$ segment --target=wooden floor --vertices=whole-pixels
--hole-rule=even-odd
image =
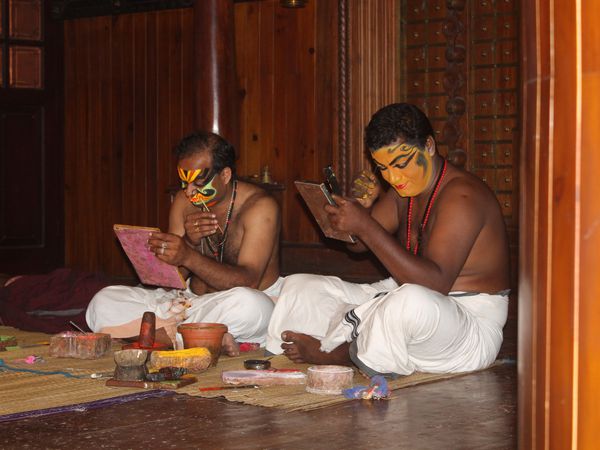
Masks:
[[[0,449],[44,448],[59,449],[125,448],[130,449],[177,449],[192,448],[215,449],[507,449],[516,449],[517,397],[516,392],[517,381],[515,359],[516,351],[516,320],[511,320],[505,331],[505,341],[500,357],[508,359],[506,363],[478,373],[395,391],[391,401],[354,401],[310,412],[286,413],[278,410],[231,403],[221,399],[204,399],[181,395],[145,399],[89,411],[64,413],[0,424]]]

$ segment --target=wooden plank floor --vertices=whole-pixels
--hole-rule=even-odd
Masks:
[[[309,412],[286,413],[278,410],[231,403],[221,399],[204,399],[180,395],[146,399],[88,411],[64,413],[0,424],[0,449],[43,448],[64,449],[116,448],[121,449],[184,449],[188,448],[221,449],[509,449],[516,448],[517,375],[514,360],[516,353],[516,319],[512,317],[505,331],[505,341],[500,357],[509,358],[511,362],[478,373],[395,391],[393,400],[375,402],[355,401]]]
[[[193,448],[218,449],[375,449],[516,449],[516,368],[514,364],[506,364],[476,374],[395,391],[395,398],[389,401],[355,401],[314,411],[287,413],[278,410],[231,403],[221,399],[203,399],[182,395],[148,399],[82,412],[67,413],[0,424],[0,449],[46,448],[67,449],[90,448],[143,448],[172,449]]]

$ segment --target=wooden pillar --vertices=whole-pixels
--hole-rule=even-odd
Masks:
[[[597,449],[599,415],[597,406],[600,396],[597,385],[600,374],[600,301],[600,279],[597,274],[600,263],[600,185],[598,181],[600,158],[597,148],[600,136],[597,120],[600,110],[600,41],[596,24],[600,11],[600,4],[593,0],[523,0],[522,40],[523,44],[523,108],[522,183],[519,302],[519,449]]]
[[[234,0],[197,0],[194,5],[194,62],[195,72],[194,76],[195,96],[195,124],[198,129],[210,130],[221,135],[238,149],[240,140],[239,120],[240,108],[240,101],[237,84],[235,57],[234,24]]]
[[[393,0],[338,0],[339,16],[339,123],[339,149],[335,163],[338,168],[338,176],[349,194],[351,182],[360,171],[370,167],[370,160],[364,148],[364,129],[375,112],[382,107],[398,100],[400,54],[398,53],[400,2]]]

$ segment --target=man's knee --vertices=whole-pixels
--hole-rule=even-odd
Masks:
[[[439,316],[439,309],[436,300],[432,295],[432,291],[422,286],[414,284],[405,284],[388,294],[382,302],[385,317],[390,318],[395,321],[399,321],[408,329],[430,324],[436,321]]]
[[[319,275],[307,274],[294,274],[286,277],[283,283],[280,295],[276,304],[287,304],[289,306],[295,302],[299,302],[302,304],[313,301],[321,301],[320,297],[326,289],[328,279],[338,278]],[[279,306],[280,310],[283,307]]]
[[[107,325],[105,322],[108,316],[114,315],[114,312],[122,309],[125,301],[130,299],[132,295],[128,290],[135,289],[123,286],[116,285],[103,288],[94,295],[88,305],[86,312],[86,321],[89,327],[95,332]]]
[[[88,305],[86,311],[86,321],[89,327],[92,331],[97,332],[100,327],[100,323],[99,318],[103,315],[102,312],[106,306],[106,304],[112,297],[112,290],[113,286],[109,286],[102,289],[95,294]]]
[[[230,290],[231,295],[229,301],[236,312],[236,316],[240,317],[243,321],[252,323],[258,320],[268,320],[272,313],[274,305],[273,301],[264,293],[255,289],[244,287],[237,287]]]
[[[310,290],[311,287],[319,284],[322,277],[318,275],[308,274],[293,274],[287,276],[284,281],[282,285],[282,292],[290,291],[291,290],[295,291],[300,290]]]
[[[98,291],[92,298],[90,302],[89,306],[96,306],[100,304],[103,304],[107,302],[113,301],[119,297],[122,290],[122,286],[115,285],[113,286],[108,286]]]

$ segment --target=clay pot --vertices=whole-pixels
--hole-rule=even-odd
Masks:
[[[218,323],[187,323],[178,326],[177,330],[182,336],[185,349],[199,347],[207,348],[211,354],[211,362],[210,367],[216,366],[218,360],[221,352],[223,335],[229,330],[226,325]]]

